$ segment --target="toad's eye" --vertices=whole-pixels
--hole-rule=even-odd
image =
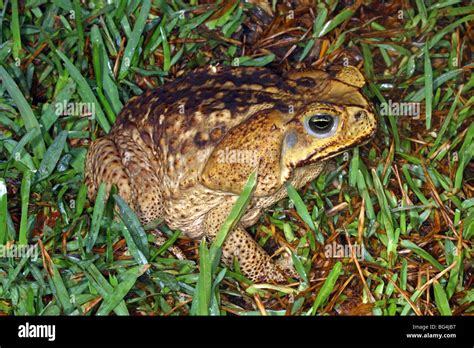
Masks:
[[[329,114],[317,114],[306,118],[305,123],[305,127],[310,134],[316,137],[321,138],[328,137],[334,134],[337,128],[339,118],[337,116]]]

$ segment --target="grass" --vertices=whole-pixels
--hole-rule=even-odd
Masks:
[[[347,8],[335,1],[318,2],[311,8],[303,4],[292,10],[275,1],[258,11],[252,4],[231,1],[209,4],[199,1],[78,1],[44,2],[46,1],[0,1],[0,172],[0,245],[37,245],[40,257],[0,257],[0,313],[10,315],[200,315],[467,315],[473,312],[472,240],[474,231],[473,164],[474,147],[473,100],[472,24],[474,8],[468,1],[410,1],[407,8],[396,2],[388,6],[375,1],[363,7],[359,2]],[[316,67],[333,70],[345,64],[360,65],[368,81],[365,91],[378,110],[380,128],[373,142],[336,159],[336,169],[321,176],[298,192],[289,186],[289,197],[268,210],[258,224],[251,229],[259,243],[270,253],[289,251],[300,278],[284,285],[254,284],[240,274],[238,264],[233,272],[216,262],[225,233],[236,222],[252,191],[252,179],[223,229],[220,240],[211,246],[182,238],[159,222],[149,226],[141,226],[132,210],[114,193],[107,199],[102,188],[96,202],[87,202],[83,174],[85,153],[90,142],[108,131],[127,100],[193,69],[211,64],[279,67],[283,69]],[[419,118],[384,115],[382,108],[390,102],[413,102],[422,104]],[[325,251],[333,244],[354,248],[346,258],[330,258]],[[170,240],[163,246],[157,246],[148,230],[158,227]],[[181,247],[188,258],[179,260],[169,250],[173,244]],[[57,110],[69,103],[88,106],[78,111]],[[355,247],[363,245],[364,260],[356,258]]]

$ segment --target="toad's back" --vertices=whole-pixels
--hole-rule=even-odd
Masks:
[[[160,168],[166,171],[164,180],[173,181],[176,185],[189,186],[193,182],[210,153],[216,145],[229,130],[260,110],[267,109],[279,109],[285,112],[295,107],[304,95],[298,93],[296,81],[284,79],[279,75],[269,69],[261,68],[231,69],[225,68],[214,72],[208,69],[198,71],[192,74],[175,80],[157,89],[149,90],[142,95],[131,99],[121,113],[111,133],[111,138],[121,133],[128,134],[137,133],[145,145],[153,152],[160,162]]]

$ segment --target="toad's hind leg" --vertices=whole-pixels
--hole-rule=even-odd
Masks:
[[[238,260],[242,273],[251,280],[255,282],[268,281],[270,282],[281,283],[286,281],[286,276],[295,276],[295,272],[291,268],[284,265],[277,264],[263,249],[241,225],[237,225],[228,235],[222,247],[222,260],[227,266],[232,266],[234,257]],[[228,201],[210,211],[206,218],[204,226],[206,235],[210,240],[214,239],[230,212],[233,206],[233,201]]]
[[[148,149],[130,136],[118,134],[114,136],[113,140],[107,137],[101,138],[93,142],[87,154],[85,173],[85,179],[88,186],[88,194],[90,199],[94,200],[100,183],[105,182],[109,191],[112,185],[116,185],[119,194],[136,213],[144,225],[162,217],[161,195],[158,178],[154,169],[157,165],[150,156]]]
[[[85,167],[85,179],[88,190],[89,199],[95,200],[99,186],[102,182],[106,183],[107,194],[113,185],[117,185],[119,194],[136,213],[142,223],[146,224],[160,218],[162,214],[161,199],[161,194],[158,188],[159,184],[154,168],[158,165],[150,155],[150,151],[138,140],[126,135],[115,135],[113,141],[106,137],[98,139],[91,144],[87,155]],[[152,230],[151,232],[155,237],[155,244],[162,246],[167,240],[160,230]],[[171,245],[168,250],[178,259],[184,259],[185,255],[178,246]]]
[[[129,177],[114,142],[107,138],[101,138],[94,141],[91,145],[88,151],[85,164],[85,181],[88,191],[88,196],[91,201],[95,200],[99,186],[103,181],[106,185],[108,194],[113,184],[117,186],[120,195],[129,205],[133,205]]]

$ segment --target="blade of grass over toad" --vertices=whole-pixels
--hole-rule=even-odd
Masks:
[[[432,67],[429,54],[428,46],[426,43],[423,48],[424,52],[424,66],[425,88],[425,102],[426,107],[425,111],[426,115],[426,129],[430,129],[431,127],[432,110],[433,96],[433,74]]]
[[[12,0],[12,14],[10,26],[13,42],[13,46],[12,50],[13,56],[17,61],[19,59],[19,55],[22,47],[20,31],[19,18],[18,4],[18,0]],[[5,4],[1,7],[6,6],[6,2]]]
[[[4,179],[5,178],[0,178],[0,245],[4,245],[6,241],[7,231],[7,190],[6,183]]]
[[[341,273],[342,267],[342,263],[338,261],[334,266],[317,295],[316,299],[310,311],[310,315],[315,315],[317,310],[322,304],[325,300],[329,298],[330,295],[334,288],[336,282]]]
[[[37,119],[32,110],[29,104],[26,100],[15,81],[10,77],[8,73],[3,66],[0,66],[0,78],[3,82],[2,84],[8,92],[14,101],[19,111],[25,125],[27,132],[33,129],[37,129],[37,134],[34,138],[32,142],[33,151],[35,155],[38,159],[42,158],[46,149],[44,141],[40,131],[40,126]]]
[[[24,170],[23,177],[21,183],[21,217],[19,235],[19,245],[27,245],[27,230],[28,212],[28,208],[30,195],[32,172],[28,170]]]
[[[76,83],[78,88],[78,92],[84,102],[94,104],[95,115],[92,117],[96,117],[99,124],[103,130],[107,133],[110,131],[110,127],[109,123],[96,98],[91,88],[81,73],[69,59],[63,53],[58,50],[55,51],[63,61],[65,66],[69,73]]]
[[[60,132],[46,152],[44,157],[35,175],[35,182],[38,182],[48,177],[54,170],[56,165],[60,158],[62,152],[66,143],[68,132],[69,131],[65,130]]]
[[[452,314],[451,308],[450,308],[448,299],[444,290],[437,280],[433,282],[433,286],[436,304],[441,315],[447,316],[451,316]]]
[[[97,311],[97,316],[107,315],[119,305],[124,299],[124,298],[135,284],[139,276],[140,276],[151,266],[147,265],[140,265],[127,270],[123,276],[124,280],[116,286],[113,292],[108,296],[104,300],[104,301]]]
[[[105,207],[107,191],[106,183],[101,183],[99,187],[95,202],[92,219],[91,228],[87,237],[86,242],[86,251],[90,253],[93,248],[100,230],[101,222]]]
[[[220,248],[223,244],[227,235],[234,227],[238,222],[244,213],[251,199],[253,193],[255,189],[257,181],[257,175],[254,171],[249,177],[239,197],[233,207],[229,215],[221,227],[214,241],[211,246],[215,248]]]
[[[138,16],[131,34],[128,40],[124,53],[122,60],[119,72],[119,80],[122,80],[127,74],[131,64],[133,57],[135,53],[140,39],[143,33],[147,18],[151,8],[151,0],[144,0],[142,3],[140,12]]]
[[[411,250],[424,259],[429,262],[440,271],[444,271],[444,267],[426,251],[414,243],[409,240],[402,240],[400,244],[404,247],[409,249]]]
[[[145,257],[148,258],[149,256],[149,248],[148,243],[147,236],[138,218],[131,208],[127,204],[119,195],[112,195],[118,207],[121,218],[124,223],[129,231],[133,239],[137,246]]]
[[[158,248],[155,253],[150,259],[150,261],[152,261],[157,257],[164,253],[169,247],[173,245],[176,240],[177,240],[181,233],[182,232],[178,230],[169,238],[167,240],[162,246]]]
[[[198,281],[196,285],[192,306],[191,313],[195,315],[208,315],[211,297],[212,274],[215,269],[213,269],[219,260],[221,248],[228,234],[236,225],[244,213],[250,201],[256,186],[257,180],[257,175],[254,171],[249,177],[238,199],[232,208],[230,213],[218,232],[214,241],[209,251],[204,240],[200,244],[200,271]]]

